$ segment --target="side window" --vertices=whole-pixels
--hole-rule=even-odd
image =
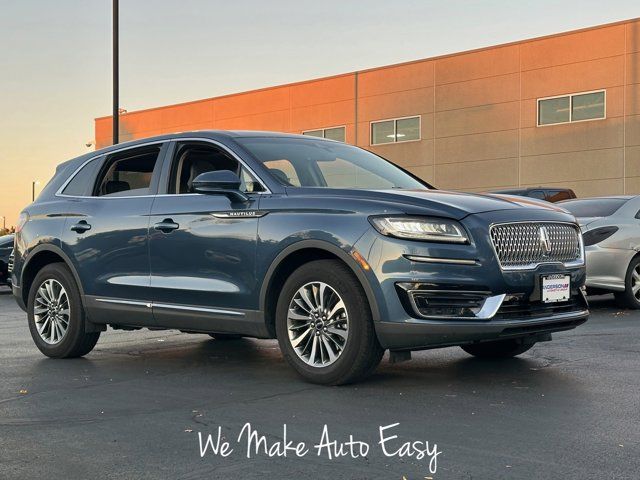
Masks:
[[[90,196],[92,192],[91,191],[99,166],[101,163],[100,159],[94,159],[82,167],[82,168],[72,179],[67,185],[61,193],[65,195],[76,196]]]
[[[534,198],[544,200],[546,200],[546,197],[544,191],[540,190],[533,190],[535,191],[531,191],[528,196]]]
[[[272,160],[264,162],[264,164],[270,171],[273,176],[281,183],[286,186],[293,186],[300,187],[301,183],[294,166],[288,159],[281,159],[279,160]]]
[[[196,177],[205,172],[223,170],[229,170],[237,174],[241,180],[241,190],[248,193],[264,191],[262,185],[234,158],[225,151],[209,144],[201,143],[185,143],[178,145],[172,164],[168,190],[169,194],[183,194],[190,193],[193,181]]]
[[[120,154],[115,154],[106,160],[94,189],[94,196],[136,196],[149,194],[152,176],[157,163],[160,151],[160,145],[129,150]]]

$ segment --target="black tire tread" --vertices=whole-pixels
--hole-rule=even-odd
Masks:
[[[64,263],[53,263],[45,266],[36,274],[29,293],[28,311],[31,312],[35,294],[34,290],[47,278],[54,278],[63,280],[74,309],[77,313],[77,317],[74,321],[75,325],[69,327],[67,334],[72,336],[64,339],[60,344],[53,347],[46,345],[38,339],[38,335],[33,324],[32,314],[29,312],[29,327],[36,346],[45,355],[52,358],[75,358],[83,356],[92,351],[99,339],[101,332],[86,332],[86,318],[78,286],[71,272]]]
[[[623,291],[614,292],[614,297],[616,302],[620,307],[632,309],[640,309],[640,302],[634,295],[632,291],[632,286],[631,279],[633,271],[640,262],[640,256],[636,256],[631,261],[627,269],[625,277],[625,290]]]
[[[288,342],[280,324],[283,320],[286,324],[286,319],[276,318],[279,344],[284,357],[305,379],[313,383],[329,385],[345,385],[359,381],[369,376],[381,361],[384,351],[377,339],[370,309],[365,293],[359,281],[350,268],[338,260],[323,259],[310,262],[300,267],[293,272],[283,287],[282,292],[289,290],[291,284],[296,282],[298,278],[310,272],[321,275],[328,272],[332,275],[337,276],[344,282],[349,290],[354,293],[354,304],[350,309],[351,321],[357,321],[354,312],[359,312],[362,330],[353,361],[347,365],[343,365],[330,375],[313,375],[298,366],[301,362],[294,353],[289,352],[284,344]],[[281,312],[283,308],[288,308],[289,299],[285,294],[279,298],[277,313]]]

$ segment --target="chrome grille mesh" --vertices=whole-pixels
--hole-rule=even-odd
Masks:
[[[529,268],[541,263],[557,262],[568,263],[582,261],[582,250],[579,230],[575,225],[563,223],[545,222],[522,222],[524,223],[501,224],[492,226],[490,231],[491,239],[495,248],[499,261],[503,269],[510,269]]]

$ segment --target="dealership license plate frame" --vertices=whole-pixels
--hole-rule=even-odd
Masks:
[[[540,280],[541,301],[544,303],[556,303],[570,300],[571,292],[571,278],[569,274],[562,273],[560,274],[553,274],[541,275]],[[561,289],[556,289],[552,290],[545,288],[546,285],[553,282],[566,282],[566,287]]]

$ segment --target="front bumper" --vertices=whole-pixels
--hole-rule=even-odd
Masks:
[[[527,309],[518,309],[504,303],[505,294],[489,297],[495,312],[490,318],[480,315],[476,318],[439,320],[407,319],[402,322],[378,322],[376,326],[377,334],[384,348],[395,350],[415,350],[435,348],[518,337],[535,336],[572,329],[585,322],[589,317],[588,304],[581,290],[579,295],[573,297],[572,301]]]
[[[508,338],[529,336],[548,337],[550,333],[574,328],[587,320],[589,314],[587,302],[582,288],[585,283],[585,264],[567,265],[558,262],[541,263],[535,267],[518,270],[502,270],[490,239],[489,225],[500,222],[531,221],[571,221],[562,214],[529,211],[526,218],[516,218],[512,211],[471,215],[460,221],[473,239],[469,245],[438,244],[431,242],[407,241],[383,236],[374,231],[364,235],[355,246],[357,252],[363,252],[370,267],[368,274],[376,292],[380,313],[375,323],[378,339],[383,347],[392,350],[413,350],[457,345]],[[541,276],[555,274],[570,275],[571,297],[569,301],[553,304],[544,304],[540,301]],[[413,291],[448,292],[455,301],[457,310],[445,308],[435,316],[423,313],[410,294]]]

